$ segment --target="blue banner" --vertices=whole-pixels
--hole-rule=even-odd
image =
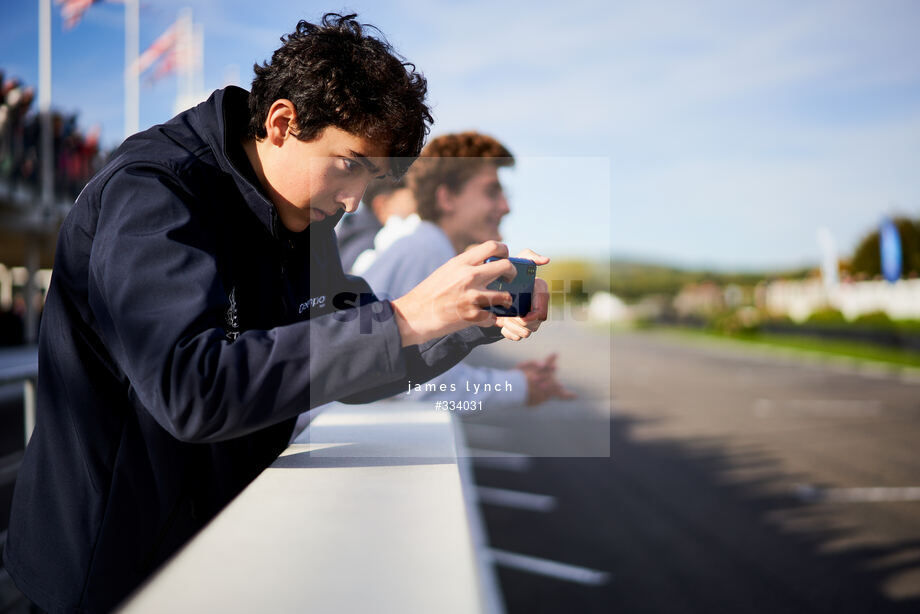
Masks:
[[[884,219],[880,229],[880,244],[881,270],[884,277],[889,282],[894,283],[900,278],[902,270],[902,250],[899,232],[895,224],[889,219]]]

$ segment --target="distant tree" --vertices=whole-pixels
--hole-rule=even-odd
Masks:
[[[897,228],[900,236],[902,252],[902,275],[907,276],[912,274],[916,275],[920,274],[920,220],[914,221],[904,218],[895,218],[893,222]],[[862,274],[870,278],[881,275],[881,264],[879,231],[876,229],[864,237],[857,247],[850,265],[850,273],[854,275]]]
[[[603,264],[587,260],[573,259],[560,259],[540,268],[537,275],[546,280],[549,286],[551,302],[557,306],[562,305],[566,301],[581,303],[587,301],[590,295],[598,291],[609,291],[609,277],[600,271],[610,267]]]

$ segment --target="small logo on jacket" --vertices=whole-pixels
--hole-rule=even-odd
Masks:
[[[226,322],[228,330],[227,329],[226,338],[231,341],[232,341],[239,337],[240,333],[239,319],[235,294],[236,290],[234,286],[231,290],[229,297],[229,306],[226,312]]]
[[[314,297],[300,304],[298,314],[301,314],[305,311],[314,307],[323,307],[325,303],[326,297],[325,295],[322,296]]]

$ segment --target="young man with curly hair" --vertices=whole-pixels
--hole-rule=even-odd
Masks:
[[[362,275],[379,296],[400,296],[445,262],[475,245],[501,239],[499,228],[502,218],[511,211],[497,172],[500,168],[514,166],[514,158],[508,149],[493,137],[476,132],[465,132],[439,136],[428,143],[406,177],[422,222],[412,233],[396,241],[376,258],[374,262]],[[429,382],[427,388],[414,393],[407,391],[408,396],[417,400],[457,398],[457,391],[480,390],[475,399],[482,401],[484,408],[539,404],[551,398],[570,398],[574,396],[559,383],[555,376],[555,354],[543,360],[522,362],[514,369],[490,369],[461,363]],[[533,258],[539,265],[549,260],[532,254],[528,250],[520,256]]]
[[[509,302],[509,295],[484,289],[491,280],[514,269],[507,261],[482,264],[488,257],[508,255],[504,245],[490,241],[449,262],[395,301],[378,301],[363,280],[343,275],[332,229],[344,210],[353,211],[372,177],[401,174],[419,152],[430,122],[424,78],[351,16],[329,14],[317,25],[301,21],[268,63],[256,67],[251,92],[232,87],[216,91],[206,102],[126,140],[79,196],[61,230],[40,334],[37,423],[19,472],[3,561],[18,587],[41,609],[53,612],[109,612],[234,497],[284,450],[299,412],[330,401],[363,402],[393,395],[410,381],[424,381],[452,366],[477,345],[535,330],[547,311],[543,300],[528,320],[494,318],[483,305]]]

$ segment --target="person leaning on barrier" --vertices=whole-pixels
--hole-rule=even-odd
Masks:
[[[547,295],[540,298],[528,320],[493,317],[482,305],[510,302],[510,295],[484,290],[489,281],[513,270],[507,261],[482,264],[490,256],[507,256],[507,247],[490,240],[451,260],[396,301],[378,301],[362,279],[344,276],[332,231],[343,210],[353,211],[372,176],[401,175],[420,150],[430,121],[425,79],[351,16],[328,14],[318,26],[302,20],[266,64],[256,66],[251,92],[234,87],[216,91],[206,102],[126,140],[86,186],[61,229],[40,337],[37,424],[18,473],[4,558],[7,570],[26,597],[49,612],[109,612],[235,496],[285,448],[298,412],[330,401],[365,402],[396,394],[410,381],[425,381],[456,363],[477,345],[536,329],[546,316]]]
[[[511,211],[498,176],[498,169],[514,165],[514,158],[505,146],[492,137],[476,132],[465,132],[439,136],[428,143],[406,177],[422,221],[412,233],[395,241],[388,249],[377,256],[373,264],[361,274],[379,295],[400,296],[426,277],[442,263],[482,242],[501,239],[499,228],[502,218]],[[575,398],[556,378],[556,355],[552,354],[544,359],[523,361],[513,369],[496,369],[472,366],[463,362],[431,381],[426,388],[415,393],[407,392],[407,398],[419,400],[467,398],[466,390],[481,391],[475,397],[485,407],[536,405],[552,398]],[[526,251],[519,256],[534,259],[538,265],[550,261]],[[523,338],[527,331],[520,331]]]

